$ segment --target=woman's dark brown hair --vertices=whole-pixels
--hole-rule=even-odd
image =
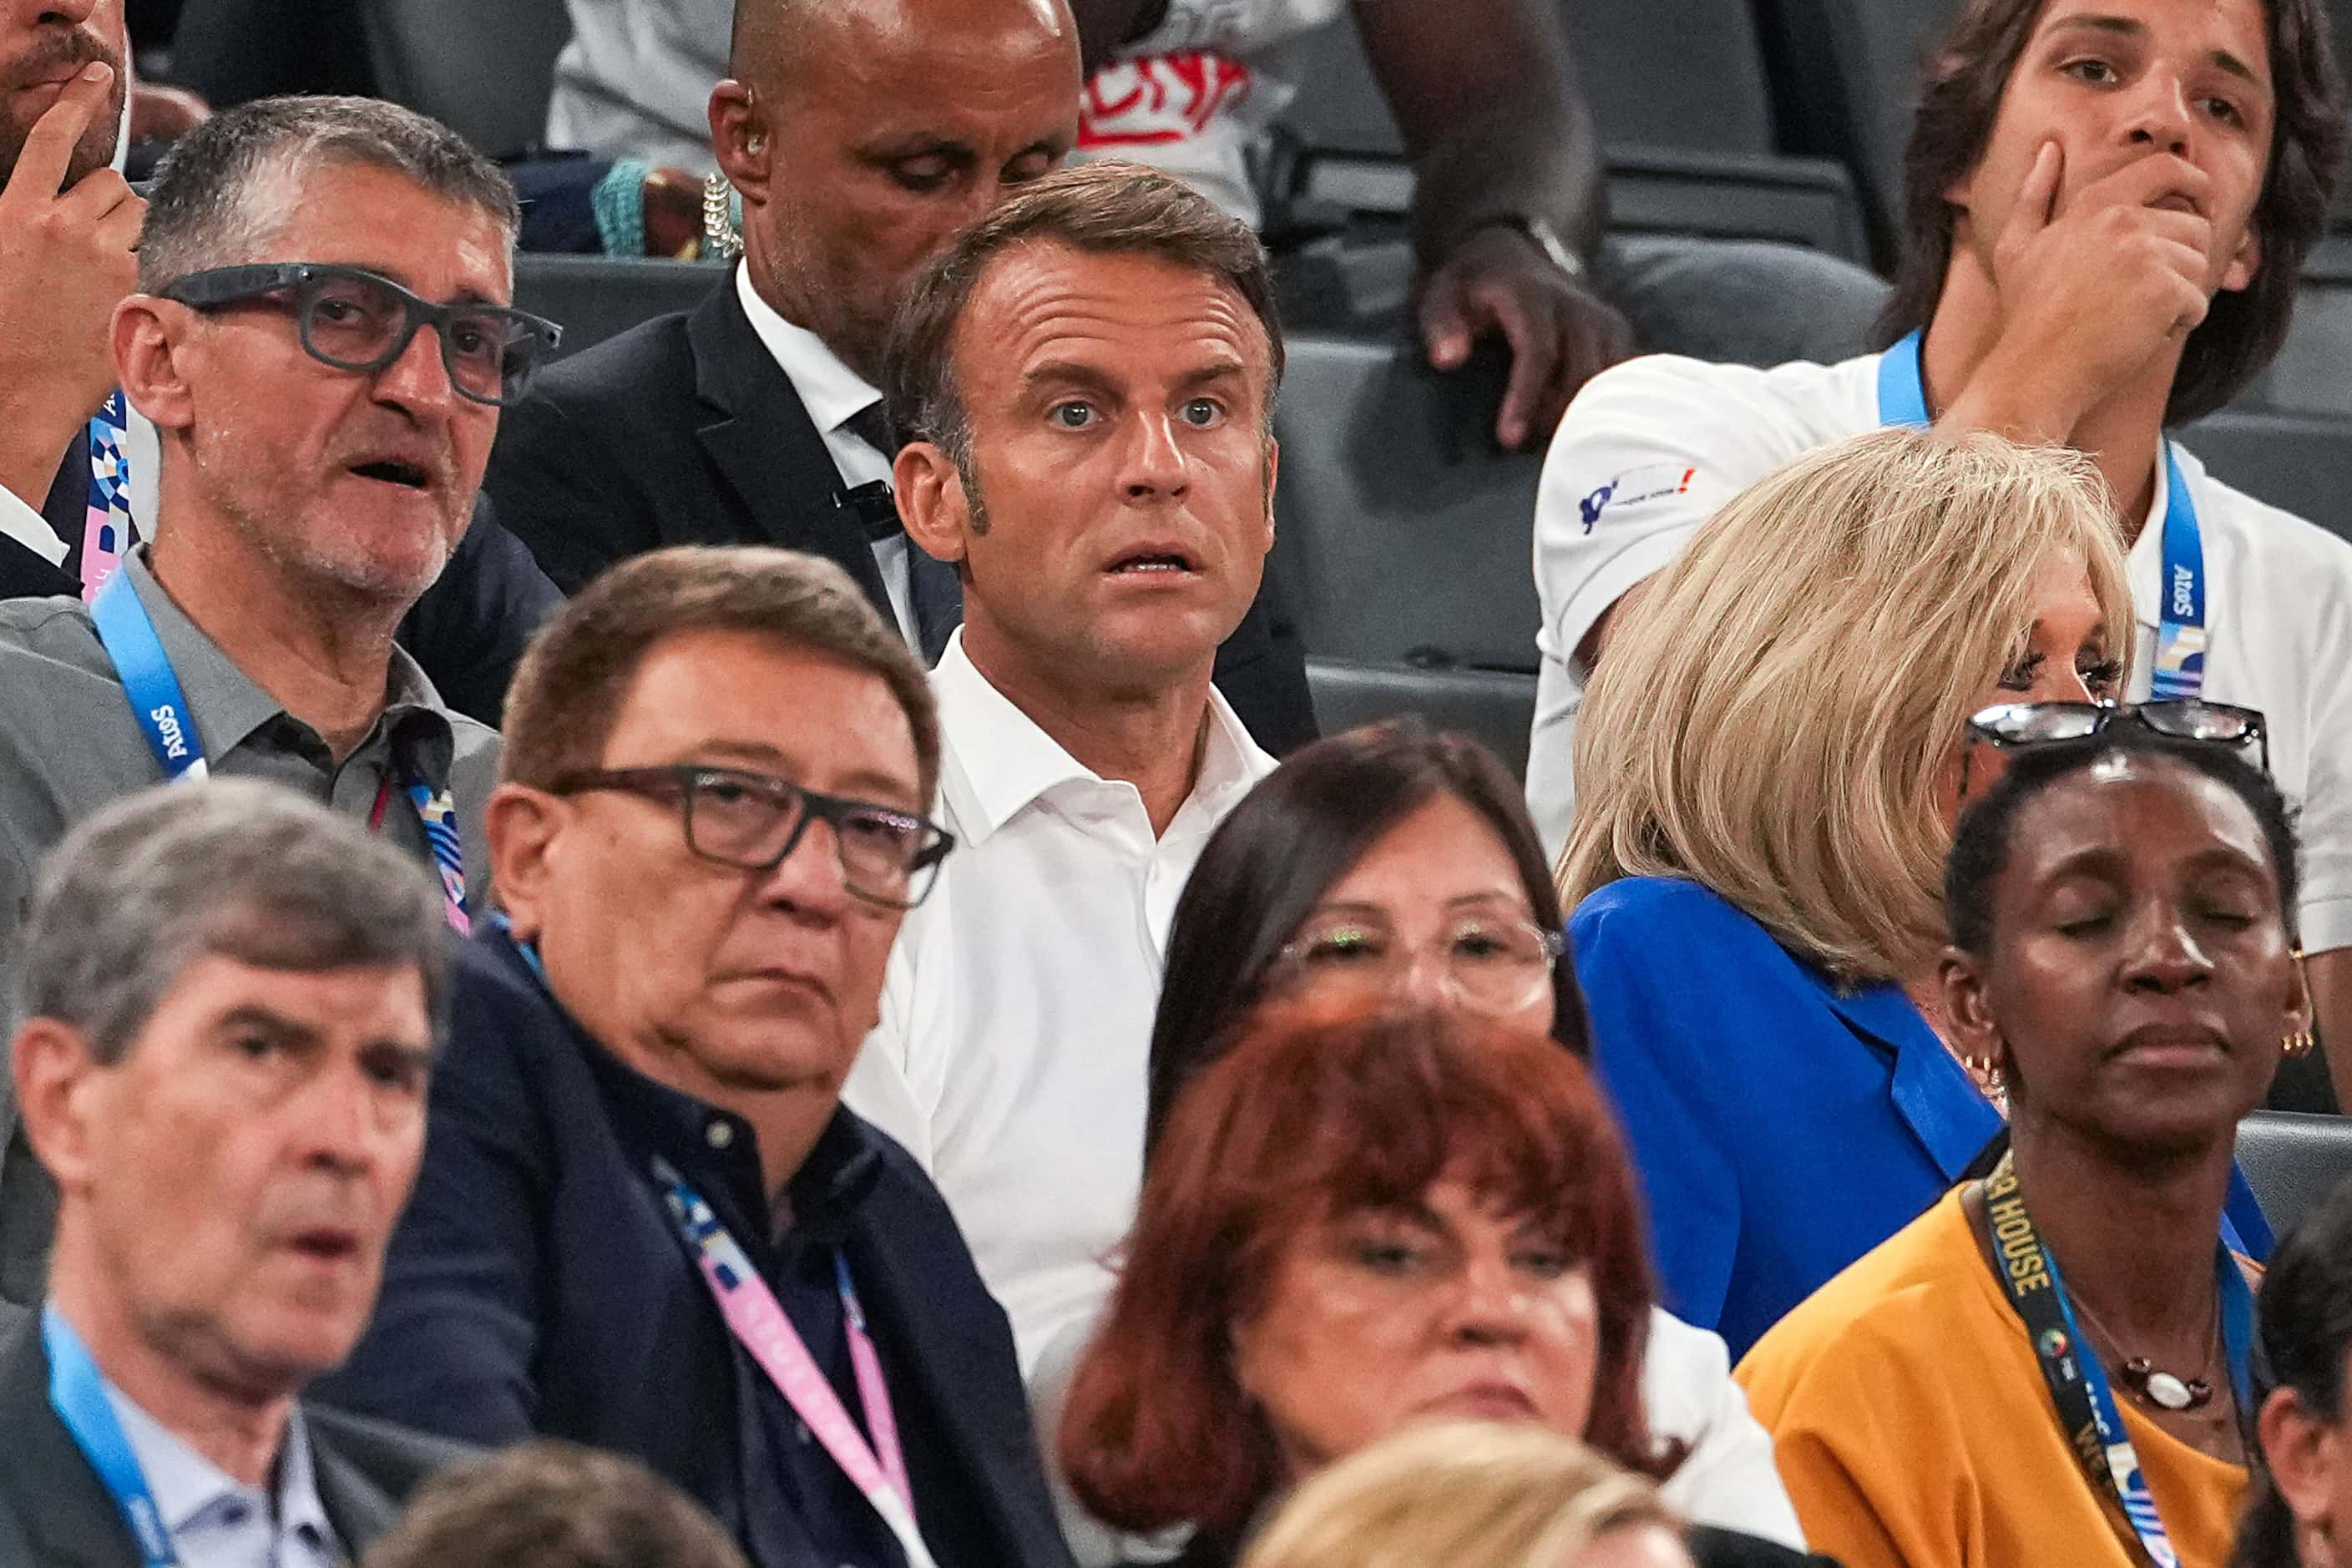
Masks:
[[[1284,947],[1327,893],[1390,831],[1431,800],[1449,795],[1473,808],[1499,837],[1519,874],[1535,923],[1549,931],[1562,929],[1562,912],[1538,836],[1508,771],[1478,742],[1408,719],[1368,725],[1321,740],[1293,753],[1221,823],[1202,853],[1171,920],[1162,991],[1150,1039],[1147,1151],[1181,1085],[1201,1065],[1215,1041],[1263,998],[1265,980]],[[1580,1056],[1589,1056],[1586,1023],[1572,969],[1564,958],[1554,965],[1555,1038]]]
[[[1066,1394],[1058,1443],[1060,1462],[1079,1499],[1095,1516],[1119,1529],[1148,1531],[1191,1521],[1208,1542],[1229,1544],[1281,1480],[1272,1435],[1236,1382],[1229,1332],[1260,1314],[1280,1257],[1318,1226],[1364,1210],[1416,1205],[1440,1176],[1460,1176],[1501,1209],[1538,1220],[1589,1269],[1600,1320],[1596,1387],[1582,1439],[1620,1462],[1656,1476],[1673,1468],[1681,1448],[1658,1449],[1647,1429],[1639,1387],[1652,1296],[1633,1176],[1612,1119],[1582,1061],[1542,1035],[1469,1016],[1420,1012],[1313,1022],[1280,1015],[1258,1022],[1183,1088],[1149,1167],[1118,1287]]]
[[[2216,294],[2202,322],[2188,337],[2164,417],[2168,426],[2186,423],[2225,405],[2274,356],[2286,337],[2303,262],[2325,231],[2346,136],[2341,85],[2320,0],[2261,0],[2276,106],[2267,174],[2251,224],[2260,247],[2259,267],[2246,289]],[[1971,0],[1929,61],[1906,157],[1905,229],[1896,281],[1877,324],[1880,347],[1930,321],[1952,258],[1957,213],[1943,193],[1972,174],[1985,153],[2008,87],[2047,0]]]

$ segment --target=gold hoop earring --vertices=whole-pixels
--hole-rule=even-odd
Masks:
[[[2307,1020],[2304,1026],[2283,1037],[2284,1052],[2290,1058],[2299,1058],[2308,1055],[2315,1047],[2317,1040]],[[2310,994],[2305,954],[2299,946],[2293,950],[2293,957],[2308,1007]]]
[[[731,261],[742,254],[745,243],[735,215],[735,191],[724,175],[714,172],[705,178],[703,195],[704,254],[721,261]]]

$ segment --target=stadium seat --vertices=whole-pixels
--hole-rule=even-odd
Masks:
[[[1535,700],[1535,679],[1531,676],[1473,670],[1433,670],[1397,665],[1375,665],[1309,658],[1306,669],[1320,730],[1328,735],[1365,723],[1408,714],[1417,715],[1437,728],[1468,733],[1494,751],[1517,778],[1523,779]]]
[[[2305,263],[2290,331],[2278,354],[2234,405],[2268,411],[2352,418],[2352,379],[2344,375],[2344,366],[2352,361],[2352,237],[2324,239]]]
[[[2352,1118],[2258,1110],[2240,1123],[2237,1145],[2238,1160],[2274,1231],[2284,1237],[2352,1171]]]
[[[1399,345],[1318,333],[1293,335],[1276,430],[1283,445],[1276,498],[1276,560],[1308,654],[1366,664],[1533,672],[1539,613],[1532,576],[1532,515],[1540,456],[1500,454],[1487,427],[1501,368],[1497,356],[1483,353],[1467,370],[1443,377]]]
[[[725,275],[719,268],[673,260],[523,254],[516,260],[515,296],[517,306],[559,322],[565,328],[560,353],[569,355],[655,316],[695,307]]]
[[[1743,0],[1654,0],[1641,6],[1574,5],[1568,11],[1572,50],[1601,132],[1612,231],[1789,240],[1866,262],[1866,234],[1851,173],[1832,158],[1782,158],[1776,148],[1770,99],[1755,26]],[[1410,205],[1413,176],[1402,159],[1402,142],[1350,21],[1344,19],[1291,40],[1276,54],[1272,69],[1300,88],[1281,121],[1287,153],[1274,167],[1275,205],[1303,202],[1357,215],[1400,216]]]
[[[1645,0],[1640,5],[1566,5],[1570,47],[1604,142],[1717,153],[1764,154],[1776,151],[1770,97],[1756,27],[1746,0]],[[1345,17],[1286,43],[1275,58],[1276,72],[1302,89],[1284,119],[1309,145],[1328,150],[1396,156],[1402,145],[1349,18]]]
[[[1853,169],[1882,260],[1892,261],[1900,227],[1904,182],[1903,158],[1916,108],[1920,72],[1926,55],[1958,8],[1955,0],[1756,0],[1784,150],[1791,153],[1841,158]]]
[[[2200,458],[2215,476],[2268,503],[2286,509],[2347,538],[2352,538],[2352,420],[2228,408],[2180,432],[2182,445]]]
[[[446,122],[494,157],[512,154],[541,142],[557,56],[572,36],[564,0],[362,0],[368,46],[382,95]]]

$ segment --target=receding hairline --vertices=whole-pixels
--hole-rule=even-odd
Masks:
[[[659,660],[678,655],[682,645],[698,641],[740,640],[756,644],[769,651],[812,660],[871,684],[888,699],[890,710],[903,725],[909,764],[908,779],[887,781],[906,787],[923,805],[922,762],[913,717],[907,713],[887,677],[874,666],[787,627],[713,624],[687,626],[660,633],[642,647],[619,684],[599,750],[607,758],[613,743],[637,708],[649,671]],[[758,765],[763,757],[788,760],[804,768],[814,757],[793,757],[763,731],[758,739],[703,735],[688,743],[688,752],[730,759],[716,765]],[[845,774],[846,778],[881,781],[883,776],[862,765]],[[625,760],[620,766],[646,765]],[[819,749],[830,756],[830,745]]]
[[[1197,338],[1200,363],[1185,374],[1202,380],[1255,368],[1264,379],[1260,395],[1270,405],[1275,392],[1275,332],[1236,281],[1213,267],[1175,256],[1146,244],[1111,243],[1089,244],[1080,237],[1049,231],[1021,235],[979,257],[947,335],[946,349],[951,359],[961,359],[972,335],[989,324],[973,325],[984,313],[984,303],[1006,287],[1002,277],[1013,265],[1028,260],[1046,267],[1066,261],[1135,262],[1205,285],[1231,310],[1242,355],[1238,368],[1222,355],[1211,338]],[[1024,383],[1062,372],[1080,373],[1086,367],[1065,356],[1040,365],[1014,368],[1015,379]],[[961,389],[970,387],[970,377],[959,371],[954,377]],[[999,337],[989,340],[1017,347],[1015,340]]]

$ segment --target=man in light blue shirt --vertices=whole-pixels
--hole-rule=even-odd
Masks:
[[[273,784],[220,779],[146,791],[94,816],[58,847],[36,888],[23,942],[12,1071],[28,1139],[61,1192],[47,1298],[39,1312],[0,1321],[0,1429],[10,1436],[0,1474],[0,1563],[68,1562],[95,1568],[322,1568],[357,1557],[426,1473],[464,1452],[449,1444],[299,1404],[304,1386],[344,1360],[374,1310],[386,1244],[422,1160],[425,1089],[447,1001],[441,897],[402,852],[356,822]]]

